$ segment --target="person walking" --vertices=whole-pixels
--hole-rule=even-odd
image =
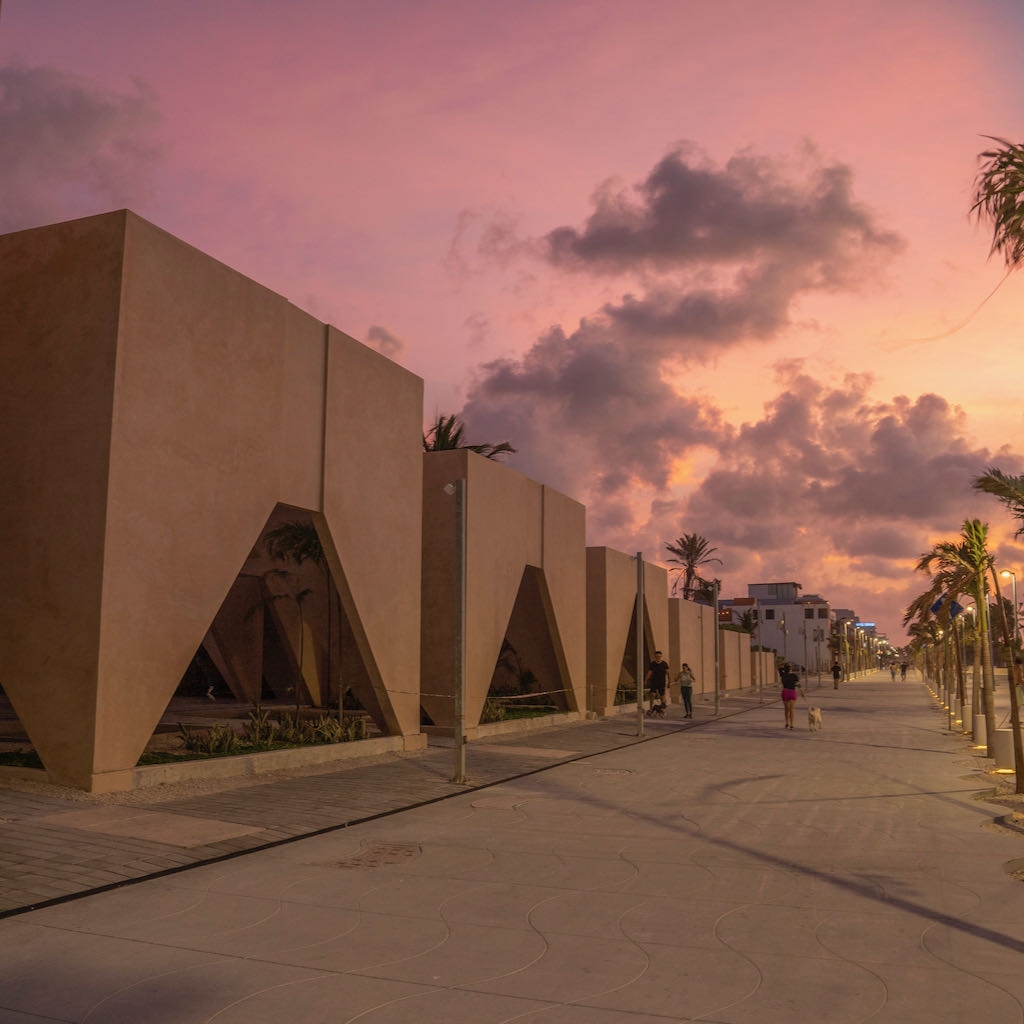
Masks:
[[[831,670],[834,683],[834,689],[838,690],[840,681],[842,674],[842,669],[837,659],[832,665]]]
[[[669,670],[668,662],[664,660],[661,651],[655,651],[654,659],[650,663],[645,679],[645,684],[650,692],[650,713],[655,713],[656,706],[662,715],[666,706],[666,687]]]
[[[680,685],[680,690],[685,712],[684,718],[693,718],[692,698],[693,686],[693,674],[688,663],[683,662],[677,679]]]
[[[781,692],[785,717],[785,728],[794,730],[794,719],[795,705],[798,693],[802,693],[799,677],[792,669],[789,664],[784,664],[781,669]]]

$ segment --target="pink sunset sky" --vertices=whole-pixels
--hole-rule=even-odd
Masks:
[[[425,380],[426,411],[462,414],[472,440],[509,440],[519,449],[508,465],[587,504],[589,541],[664,562],[664,542],[697,531],[718,549],[723,596],[745,595],[748,582],[796,581],[903,640],[902,609],[926,584],[912,565],[936,540],[954,537],[968,515],[991,522],[999,563],[1024,575],[1024,553],[1001,506],[969,485],[989,465],[1024,472],[1020,384],[1024,332],[1024,278],[988,255],[990,231],[967,216],[985,134],[1024,140],[1024,5],[1018,0],[719,1],[413,0],[1,0],[0,30],[0,231],[16,230],[126,206],[406,366]]]

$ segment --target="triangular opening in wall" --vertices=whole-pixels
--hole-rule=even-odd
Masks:
[[[25,730],[12,703],[0,684],[0,765],[28,768],[42,768],[43,764]]]
[[[529,717],[575,710],[575,696],[571,687],[549,593],[543,571],[537,567],[527,566],[524,571],[490,684],[481,722],[521,717]]]
[[[634,602],[628,633],[624,640],[623,656],[621,661],[615,697],[615,705],[623,705],[637,702],[637,637],[636,602]],[[641,654],[641,679],[646,673],[646,668],[652,659],[655,648],[652,631],[645,603],[643,650]]]
[[[270,516],[233,583],[165,711],[140,763],[159,758],[162,750],[182,751],[182,725],[194,733],[207,732],[218,724],[244,736],[254,708],[273,720],[291,718],[303,722],[340,721],[352,734],[375,735],[384,732],[384,717],[354,636],[353,626],[325,554],[324,543],[311,511],[279,504]]]

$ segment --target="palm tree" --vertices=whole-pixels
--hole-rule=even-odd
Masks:
[[[671,592],[674,596],[679,591],[680,573],[682,578],[682,597],[687,600],[694,600],[700,589],[708,584],[699,574],[700,567],[713,563],[722,564],[722,560],[712,555],[718,548],[710,547],[707,539],[695,533],[681,535],[672,543],[666,542],[664,546],[670,554],[668,561],[678,567],[669,570],[676,574]]]
[[[938,542],[932,550],[922,555],[917,564],[916,570],[933,574],[943,594],[968,593],[975,598],[977,609],[977,639],[981,648],[981,663],[983,682],[983,699],[986,724],[987,756],[993,757],[996,722],[994,704],[994,682],[989,631],[987,595],[988,591],[987,576],[993,560],[987,549],[987,526],[976,519],[964,521],[959,541]]]
[[[972,488],[996,496],[1019,523],[1015,536],[1020,537],[1024,532],[1024,477],[1007,474],[995,467],[989,467],[986,472],[972,481]]]
[[[985,218],[992,223],[993,234],[990,254],[1001,253],[1009,271],[1018,268],[1024,261],[1024,145],[1012,143],[1002,138],[986,136],[999,147],[980,154],[980,159],[985,161],[975,181],[975,195],[971,211],[978,220]]]
[[[990,467],[972,482],[974,489],[993,495],[1004,505],[1018,524],[1014,537],[1020,537],[1024,532],[1024,477],[1007,474],[995,467]],[[1014,658],[1013,663],[1014,683],[1011,687],[1011,727],[1013,735],[1017,779],[1016,788],[1017,793],[1024,792],[1024,746],[1020,734],[1020,711],[1016,686],[1021,683],[1019,666]],[[1002,599],[999,604],[1002,615],[1005,638],[1010,650],[1014,649],[1011,642]],[[998,595],[998,581],[993,567],[992,571],[995,588]],[[1015,607],[1014,616],[1018,613]]]
[[[466,443],[464,439],[465,426],[455,415],[447,416],[438,414],[432,426],[423,436],[423,447],[426,452],[459,449],[467,449],[494,460],[503,454],[516,452],[509,442],[472,444]]]
[[[756,609],[748,609],[741,614],[739,624],[741,629],[751,635],[756,632],[758,624],[758,613]]]

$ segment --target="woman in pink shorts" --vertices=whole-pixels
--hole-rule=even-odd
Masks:
[[[794,729],[794,713],[797,696],[801,689],[798,675],[793,671],[789,665],[785,663],[780,670],[782,690],[781,694],[785,713],[785,728]]]

